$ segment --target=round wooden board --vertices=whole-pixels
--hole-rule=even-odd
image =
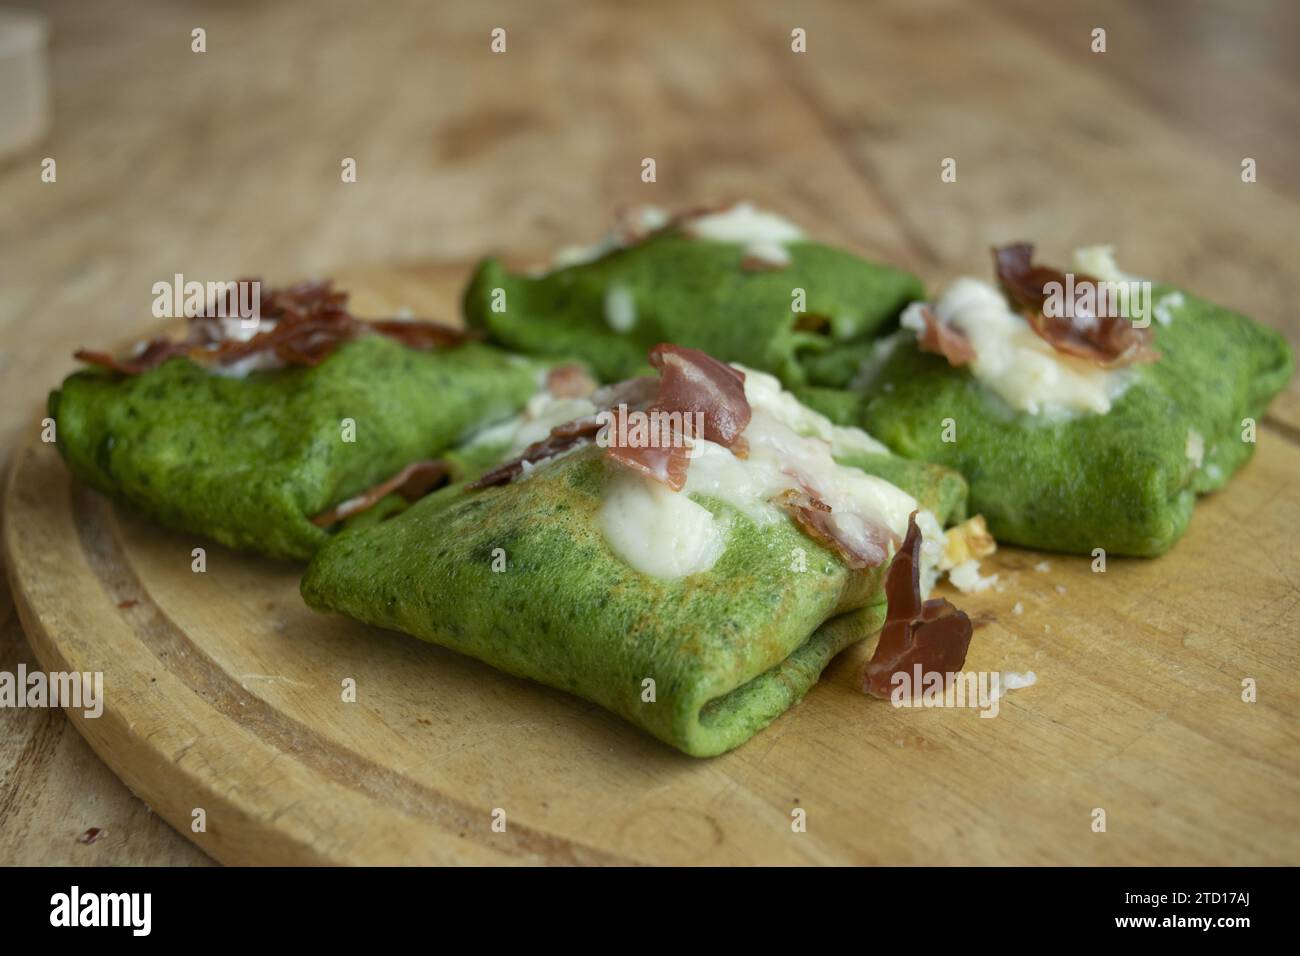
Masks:
[[[803,703],[733,754],[706,761],[682,756],[592,705],[408,637],[308,611],[297,594],[298,567],[230,552],[208,542],[150,526],[72,481],[53,447],[35,438],[18,452],[5,492],[4,542],[14,594],[35,653],[46,670],[103,672],[106,702],[100,718],[69,714],[96,751],[149,806],[214,857],[228,863],[1290,863],[1300,862],[1297,660],[1300,607],[1294,530],[1300,526],[1300,450],[1266,428],[1255,459],[1226,493],[1203,502],[1188,536],[1171,555],[1156,561],[1112,561],[1101,575],[1085,561],[1007,549],[986,563],[1000,586],[956,601],[980,620],[967,668],[1037,672],[1038,685],[1011,693],[991,720],[970,709],[894,709],[854,689],[865,647],[842,654]],[[454,316],[463,267],[412,266],[359,269],[340,277],[365,315],[406,306],[428,315]],[[206,547],[207,572],[191,571],[191,548]],[[1259,701],[1242,701],[1242,679],[1257,680]],[[806,833],[791,827],[796,807],[806,812]],[[356,681],[356,703],[342,700],[347,678]],[[1097,808],[1106,811],[1106,832],[1094,830]],[[203,833],[190,826],[199,808],[207,820]],[[504,833],[491,826],[497,810],[505,811]]]

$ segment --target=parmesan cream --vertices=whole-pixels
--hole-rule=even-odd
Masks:
[[[214,317],[198,320],[208,324],[208,333],[215,341],[206,347],[213,352],[225,341],[247,342],[260,333],[274,330],[277,320],[260,318],[256,321],[239,317]],[[273,350],[262,350],[227,364],[213,363],[207,367],[211,374],[228,378],[246,378],[251,372],[268,371],[283,368],[285,364]]]
[[[1132,373],[1124,369],[1107,370],[1090,361],[1062,353],[1040,338],[1021,315],[1014,311],[1000,291],[991,284],[972,278],[961,278],[952,283],[930,307],[940,322],[950,323],[966,335],[976,355],[969,368],[974,377],[1018,411],[1051,417],[1062,417],[1080,413],[1105,414],[1131,381]],[[924,303],[912,303],[901,316],[902,327],[920,335],[925,327],[921,312]]]
[[[887,481],[835,462],[831,453],[885,449],[861,430],[836,427],[782,390],[774,377],[743,368],[746,374],[745,392],[754,414],[743,435],[749,446],[748,458],[738,458],[728,449],[703,439],[692,442],[692,458],[683,491],[673,492],[654,480],[630,471],[612,478],[600,513],[601,528],[612,550],[636,570],[655,577],[673,579],[710,570],[725,550],[728,523],[691,499],[702,496],[724,501],[761,527],[790,519],[787,512],[772,501],[786,491],[809,489],[829,506],[838,535],[851,544],[865,543],[872,523],[883,524],[901,539],[906,533],[910,513],[918,507],[914,498]],[[942,529],[932,513],[922,510],[917,517],[923,535],[924,587],[927,593],[935,578],[933,568],[945,549]]]
[[[780,215],[759,209],[752,202],[742,201],[722,210],[690,218],[686,227],[690,234],[697,238],[721,242],[746,244],[755,243],[784,243],[804,240],[805,236],[800,228]]]
[[[695,217],[686,222],[685,230],[690,236],[708,241],[742,244],[746,257],[776,267],[787,266],[791,260],[785,244],[805,240],[805,235],[799,227],[777,214],[758,209],[753,203],[739,202],[724,210]]]
[[[696,239],[743,245],[746,257],[776,268],[787,266],[791,261],[786,244],[805,240],[804,231],[784,217],[758,209],[752,202],[742,201],[722,210],[694,216],[681,220],[684,233]],[[673,224],[673,217],[661,208],[644,204],[626,212],[626,221],[609,232],[598,242],[585,246],[568,246],[559,250],[548,267],[532,270],[529,274],[536,279],[553,271],[593,262],[612,252],[635,244],[644,236]],[[634,323],[635,314],[616,302],[612,309],[608,298],[605,304],[606,319],[615,331],[627,331],[619,327],[621,318],[631,315]]]
[[[557,397],[544,387],[529,399],[522,411],[513,419],[481,429],[465,445],[470,450],[494,445],[504,448],[501,460],[506,461],[519,456],[531,445],[548,437],[552,429],[559,425],[595,414],[597,409],[589,399],[580,397]]]

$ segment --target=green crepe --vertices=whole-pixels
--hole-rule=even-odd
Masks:
[[[1044,549],[1087,554],[1099,547],[1114,555],[1155,556],[1167,551],[1186,530],[1197,495],[1220,489],[1253,452],[1254,443],[1243,440],[1243,418],[1260,419],[1272,397],[1287,384],[1293,370],[1291,353],[1283,337],[1239,314],[1172,287],[1156,285],[1151,301],[1181,291],[1184,304],[1170,308],[1170,323],[1152,322],[1159,361],[1131,367],[1137,378],[1107,412],[1054,421],[1014,411],[963,368],[951,368],[942,357],[920,352],[909,337],[894,350],[862,395],[816,389],[801,392],[801,399],[836,422],[859,424],[900,455],[941,463],[962,472],[970,484],[970,510],[983,514],[998,541]],[[1202,436],[1204,455],[1199,468],[1188,453],[1189,430]],[[956,441],[942,441],[943,420],[955,421]]]
[[[741,268],[747,252],[742,244],[690,238],[672,230],[589,262],[536,278],[510,273],[496,260],[485,260],[478,268],[464,296],[465,320],[507,347],[530,354],[575,357],[586,361],[603,381],[614,381],[642,373],[648,348],[665,341],[700,349],[718,358],[776,374],[786,386],[847,384],[855,369],[833,359],[839,346],[869,340],[909,302],[924,294],[919,280],[906,272],[868,262],[841,250],[805,240],[786,244],[792,263],[784,268],[754,271]],[[607,319],[607,296],[613,288],[631,302],[632,326],[616,332]],[[806,299],[802,315],[793,311],[795,289],[803,289]],[[498,288],[505,294],[503,306],[493,295]]]
[[[440,352],[416,351],[382,335],[370,335],[344,345],[318,366],[252,373],[245,378],[220,377],[180,357],[138,376],[127,377],[97,368],[74,373],[49,398],[49,410],[57,425],[57,444],[75,476],[163,525],[208,536],[226,545],[283,558],[307,559],[332,536],[308,519],[394,475],[411,461],[434,457],[481,426],[512,416],[537,388],[540,364],[475,343]],[[344,441],[344,419],[355,421],[355,442]]]
[[[884,620],[883,568],[850,574],[838,558],[786,520],[761,528],[727,504],[700,496],[694,500],[733,522],[726,551],[711,570],[675,580],[660,580],[635,571],[609,549],[597,518],[609,472],[602,449],[591,445],[508,485],[470,492],[458,485],[433,494],[390,521],[340,534],[316,555],[301,584],[308,605],[402,631],[480,659],[509,673],[533,679],[592,700],[689,754],[708,757],[738,746],[803,697],[838,651],[878,631]],[[943,521],[964,516],[965,482],[946,469],[878,454],[844,460],[882,469]],[[645,679],[655,680],[655,702],[643,702]],[[792,569],[797,548],[806,553],[806,571]],[[494,558],[505,552],[505,570],[493,571]]]

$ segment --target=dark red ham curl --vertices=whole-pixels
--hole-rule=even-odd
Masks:
[[[527,447],[521,455],[497,466],[481,475],[466,487],[471,490],[507,484],[524,471],[525,466],[536,464],[546,459],[592,443],[601,426],[595,414],[555,426],[547,437]]]
[[[698,413],[703,434],[692,435],[747,454],[747,447],[741,444],[741,435],[751,419],[752,410],[744,394],[744,373],[700,351],[662,342],[651,350],[648,361],[661,372],[657,395],[646,411],[652,416],[656,413],[694,418]],[[622,465],[642,472],[679,492],[685,485],[690,450],[684,435],[673,433],[668,445],[625,444],[623,431],[616,427],[610,430],[611,442],[606,453],[610,459]]]
[[[323,528],[327,528],[339,522],[369,509],[390,493],[397,493],[409,501],[415,501],[444,484],[450,472],[450,466],[446,461],[436,459],[419,461],[409,464],[392,477],[343,502],[331,509],[311,518],[312,523]]]
[[[1004,293],[1038,336],[1060,352],[1092,361],[1105,369],[1158,360],[1159,354],[1153,348],[1153,336],[1150,328],[1138,328],[1129,320],[1119,316],[1101,317],[1077,314],[1077,303],[1071,303],[1072,316],[1047,316],[1044,307],[1049,297],[1046,288],[1049,283],[1059,283],[1063,289],[1067,279],[1059,270],[1032,264],[1033,244],[1021,242],[994,249],[996,275]],[[1074,274],[1075,288],[1084,283],[1097,284],[1099,280],[1086,275]]]
[[[849,570],[862,570],[881,566],[888,559],[889,547],[897,542],[896,536],[886,527],[874,523],[870,525],[868,539],[862,543],[846,541],[840,534],[833,519],[831,507],[808,491],[787,490],[776,501],[789,512],[801,529],[812,538],[834,550]]]
[[[551,395],[557,398],[578,398],[590,396],[597,388],[597,384],[583,366],[577,364],[556,365],[548,371],[546,379],[546,388]]]
[[[175,342],[162,338],[152,339],[139,354],[119,359],[110,354],[82,349],[73,354],[80,360],[129,375],[141,374],[157,367],[173,357],[184,356],[201,365],[227,366],[256,354],[271,352],[286,365],[316,366],[326,359],[342,344],[366,334],[379,333],[417,350],[437,350],[454,347],[472,337],[464,330],[425,320],[360,320],[346,309],[348,293],[333,289],[331,280],[314,280],[279,289],[262,290],[259,306],[260,317],[275,324],[246,341],[222,339],[219,324],[210,316],[191,317],[186,338]],[[235,291],[231,289],[225,309],[232,318],[236,315]]]
[[[417,501],[446,481],[451,472],[451,465],[436,458],[419,462],[413,462],[388,480],[380,483],[315,516],[311,522],[319,528],[327,528],[345,519],[371,509],[384,497],[395,492],[409,501]]]
[[[688,471],[690,450],[681,436],[674,431],[667,435],[656,436],[657,444],[624,441],[633,437],[631,427],[626,421],[623,409],[612,409],[610,427],[607,432],[609,439],[606,453],[609,459],[624,467],[637,471],[678,491],[684,487]]]
[[[887,617],[873,656],[865,667],[861,678],[863,689],[869,694],[886,700],[891,696],[893,675],[900,672],[911,675],[919,663],[922,673],[957,673],[964,664],[973,629],[969,617],[942,597],[922,602],[920,583],[922,537],[914,511],[909,518],[907,534],[888,571],[885,588],[888,604]]]
[[[920,313],[925,325],[924,331],[918,336],[918,347],[921,351],[939,355],[945,358],[951,367],[959,367],[971,363],[975,357],[975,351],[965,333],[955,326],[941,321],[928,306],[921,306]]]
[[[156,367],[173,357],[186,354],[191,346],[183,342],[173,342],[164,338],[156,338],[149,341],[142,350],[133,356],[118,358],[109,353],[80,349],[74,352],[74,358],[80,361],[106,368],[125,375],[137,375]]]
[[[749,423],[752,413],[744,391],[745,376],[741,371],[700,351],[662,342],[649,353],[649,362],[661,372],[659,392],[653,408],[684,413],[703,412],[705,427],[703,438],[729,448],[737,440]]]

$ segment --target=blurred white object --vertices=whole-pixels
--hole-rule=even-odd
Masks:
[[[47,132],[49,124],[49,78],[46,59],[48,28],[46,20],[42,17],[22,12],[0,9],[0,158],[6,157],[38,142]]]

